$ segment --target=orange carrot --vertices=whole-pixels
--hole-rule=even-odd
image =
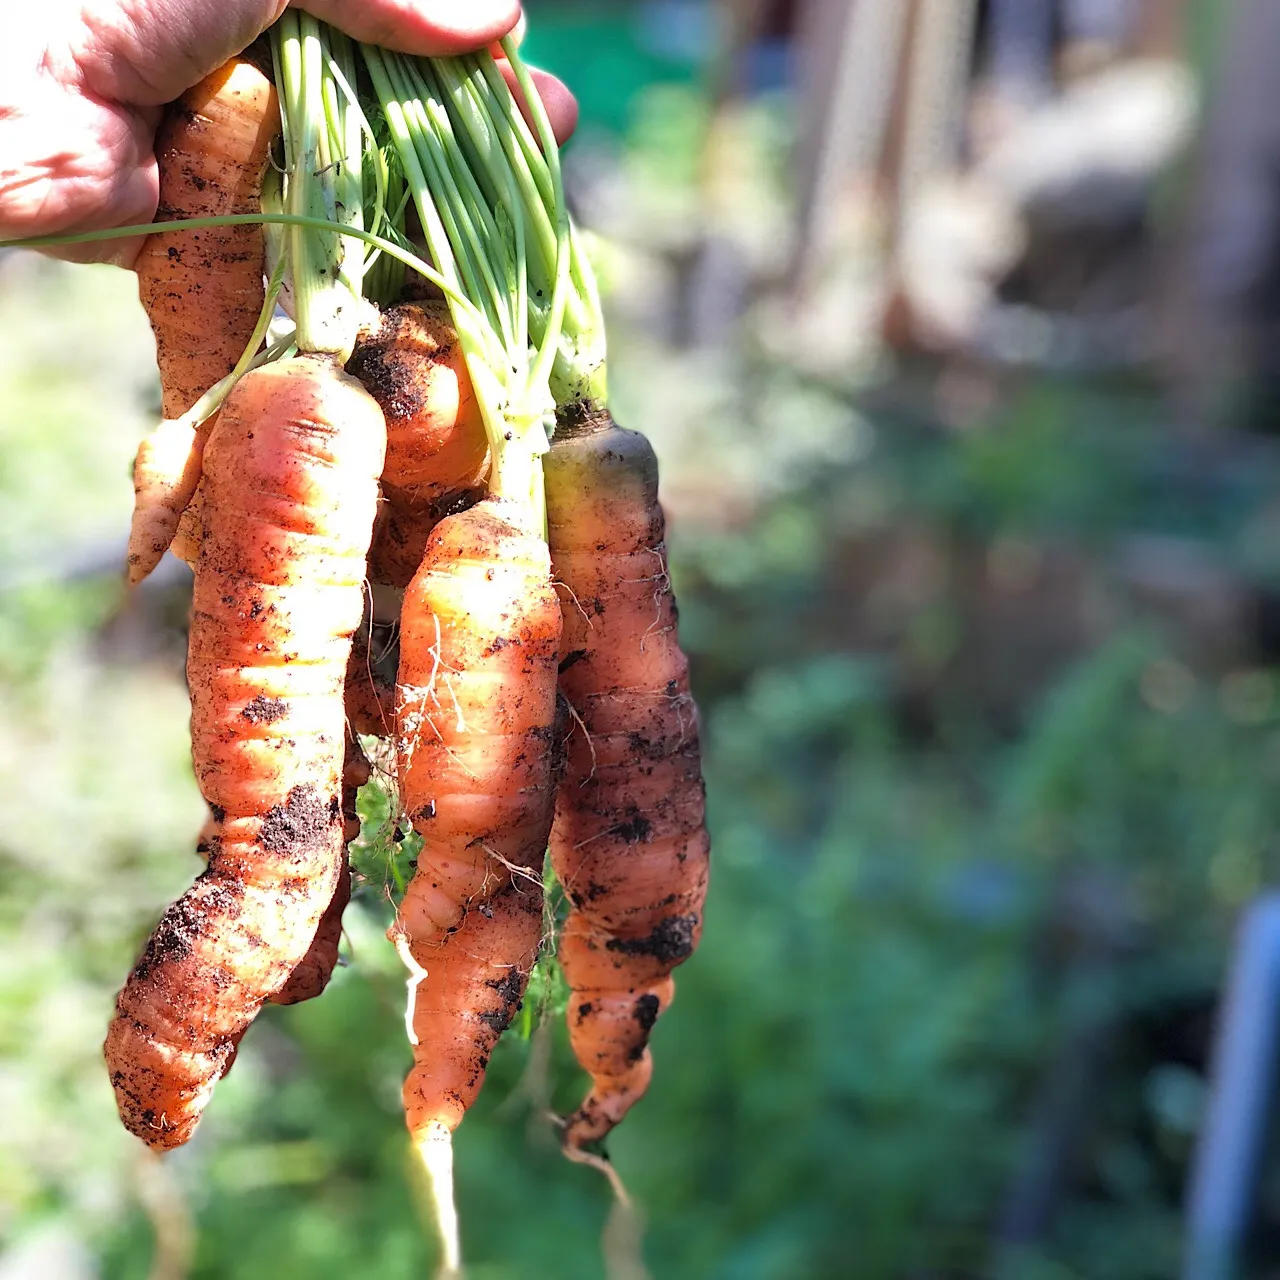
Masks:
[[[232,372],[253,335],[264,303],[264,243],[261,228],[243,226],[151,235],[145,243],[136,264],[140,295],[155,334],[165,422],[139,449],[135,465],[135,512],[129,547],[129,580],[136,583],[150,573],[171,543],[179,519],[198,485],[209,424],[201,428],[180,420],[210,388]],[[262,177],[280,124],[276,96],[270,81],[249,62],[234,58],[195,86],[170,108],[156,142],[161,185],[157,221],[252,213],[259,210]]]
[[[468,913],[460,926],[433,944],[414,943],[410,950],[416,965],[408,1021],[413,1033],[414,1063],[402,1090],[409,1129],[419,1145],[449,1138],[477,1097],[493,1047],[520,1007],[540,945],[543,923],[542,880],[506,878],[487,901]]]
[[[351,873],[349,864],[344,857],[332,900],[321,918],[311,945],[283,988],[270,997],[270,1002],[279,1005],[291,1005],[316,998],[325,990],[337,965],[343,929],[343,916],[351,897]],[[342,813],[344,822],[343,841],[348,845],[359,836],[361,827],[356,808],[357,791],[370,779],[370,766],[357,740],[348,734],[342,781]]]
[[[383,479],[385,492],[405,505],[417,508],[481,486],[488,468],[488,447],[482,418],[456,334],[444,303],[406,303],[386,311],[377,330],[361,338],[346,369],[359,378],[385,411],[388,433],[388,447]]]
[[[474,1015],[461,1016],[479,981],[496,981],[492,967],[526,976],[541,926],[543,863],[554,803],[557,656],[562,623],[546,543],[512,519],[513,504],[489,498],[467,511],[443,520],[430,535],[424,562],[404,598],[397,700],[398,768],[402,802],[424,844],[392,933],[418,970],[433,972],[428,999],[415,1002],[415,1067],[405,1091],[408,1126],[418,1142],[455,1128],[482,1075],[492,1040],[477,1032]],[[448,970],[437,983],[433,970],[443,959]]]
[[[644,436],[616,427],[605,413],[582,414],[560,426],[545,465],[550,547],[565,615],[561,687],[576,715],[551,841],[552,863],[573,907],[560,941],[560,956],[572,993],[569,1022],[572,1049],[593,1080],[590,1093],[566,1125],[565,1142],[573,1149],[603,1138],[646,1091],[653,1066],[647,1044],[655,1020],[673,997],[672,970],[692,954],[701,932],[709,853],[700,762],[698,713],[689,691],[687,662],[678,644],[675,604],[668,573],[656,459]]]
[[[165,914],[121,993],[105,1048],[124,1125],[154,1148],[172,1148],[188,1140],[244,1029],[265,1001],[282,990],[313,944],[321,917],[333,901],[344,863],[342,808],[344,724],[343,687],[352,638],[364,608],[364,571],[384,453],[384,425],[378,405],[328,357],[302,356],[252,372],[240,383],[222,411],[205,453],[205,532],[196,573],[188,668],[192,699],[193,755],[198,783],[219,824],[205,874]]]

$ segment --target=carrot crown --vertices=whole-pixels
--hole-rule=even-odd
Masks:
[[[548,447],[547,430],[555,414],[550,382],[563,332],[576,327],[580,318],[569,314],[572,294],[569,260],[570,234],[554,140],[545,111],[511,42],[505,49],[530,98],[542,151],[490,54],[444,59],[418,59],[363,45],[362,53],[430,255],[449,285],[454,321],[485,420],[493,462],[490,487],[494,494],[525,504],[540,524],[543,506],[539,460]],[[467,299],[471,308],[457,306],[458,296]]]
[[[354,91],[357,64],[351,40],[305,13],[288,9],[272,30],[272,51],[282,115],[285,158],[281,203],[284,211],[296,216],[320,219],[333,225],[333,231],[318,231],[299,224],[287,228],[285,239],[299,351],[335,354],[345,362],[353,350],[360,325],[366,257],[365,244],[337,234],[339,228],[366,229],[365,137],[373,137]],[[376,168],[372,220],[374,231],[384,218],[385,169]],[[376,149],[367,153],[381,159]]]

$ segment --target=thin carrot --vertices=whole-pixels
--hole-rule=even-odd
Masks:
[[[482,902],[512,877],[539,879],[553,804],[552,755],[556,702],[556,670],[561,628],[560,604],[552,587],[547,544],[510,517],[506,501],[487,499],[474,508],[442,521],[430,535],[424,562],[404,598],[396,710],[398,774],[403,806],[424,841],[417,872],[402,901],[397,928],[415,945],[431,946],[461,921],[471,904]]]
[[[543,918],[541,881],[507,878],[487,901],[468,913],[460,926],[433,945],[416,942],[411,949],[410,999],[407,1019],[415,1060],[403,1086],[403,1099],[409,1131],[435,1182],[434,1194],[447,1194],[447,1176],[451,1136],[477,1098],[493,1048],[521,1006],[541,941]]]
[[[124,1125],[154,1148],[171,1148],[187,1141],[239,1038],[264,1001],[281,991],[312,945],[321,917],[333,901],[343,865],[342,788],[345,731],[342,693],[352,637],[364,608],[364,570],[384,452],[384,424],[377,404],[327,356],[304,356],[266,366],[243,379],[222,411],[205,455],[206,526],[196,577],[188,668],[192,699],[192,741],[197,780],[222,829],[211,842],[209,868],[164,916],[121,993],[105,1047]]]
[[[675,601],[668,573],[656,459],[644,436],[618,428],[604,411],[565,413],[545,465],[550,547],[565,617],[561,685],[576,717],[551,840],[552,864],[573,906],[560,941],[560,958],[572,992],[568,1015],[572,1048],[592,1079],[589,1095],[566,1123],[565,1143],[574,1149],[603,1138],[646,1091],[653,1067],[647,1045],[655,1020],[673,998],[672,970],[692,954],[701,933],[709,853],[700,762],[698,713],[689,690],[687,661],[678,644]]]
[[[199,484],[202,452],[211,426],[188,422],[184,416],[209,389],[233,371],[254,333],[264,301],[264,241],[261,228],[245,226],[151,235],[145,243],[136,264],[140,296],[155,334],[165,421],[139,449],[135,465],[135,510],[129,548],[129,576],[132,583],[147,577],[172,542],[179,518]],[[271,144],[279,129],[278,105],[272,84],[252,63],[233,58],[182,96],[168,111],[156,142],[161,186],[158,221],[257,212]]]
[[[415,1062],[403,1088],[408,1130],[428,1174],[442,1249],[441,1276],[458,1272],[458,1238],[452,1198],[452,1134],[477,1094],[494,1044],[520,1002],[539,943],[543,912],[542,873],[558,775],[556,666],[562,624],[545,541],[525,529],[518,504],[492,498],[441,522],[430,535],[424,561],[404,600],[396,710],[398,771],[402,802],[424,844],[391,933],[411,973],[408,1021]]]

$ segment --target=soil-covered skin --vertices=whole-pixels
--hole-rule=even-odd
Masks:
[[[189,891],[166,912],[120,995],[105,1046],[124,1125],[154,1148],[178,1147],[190,1137],[213,1088],[262,1003],[298,981],[288,999],[322,988],[336,958],[336,932],[313,952],[325,912],[341,914],[345,873],[344,827],[345,681],[352,636],[363,614],[365,562],[375,514],[383,455],[381,410],[359,385],[322,357],[302,357],[264,367],[244,379],[223,409],[205,454],[204,532],[196,571],[188,661],[195,774],[212,814],[201,840],[209,865]]]
[[[668,573],[656,458],[643,436],[618,428],[604,411],[579,404],[564,413],[545,467],[550,547],[565,618],[559,685],[576,714],[551,842],[552,863],[573,907],[561,939],[560,957],[575,997],[569,1022],[574,1053],[594,1078],[591,1093],[566,1127],[565,1140],[575,1147],[602,1139],[643,1093],[653,1068],[646,1048],[653,1025],[672,995],[671,972],[694,952],[700,935],[709,864],[697,712],[689,688],[687,663],[678,643],[676,605]]]
[[[519,1010],[539,948],[542,928],[542,886],[509,878],[481,909],[470,910],[460,926],[433,946],[416,952],[427,973],[417,984],[410,1015],[415,1035],[414,1062],[403,1089],[407,1125],[416,1135],[435,1123],[454,1130],[476,1098],[495,1044]]]
[[[154,235],[146,241],[136,264],[141,298],[156,336],[165,417],[174,419],[187,411],[209,388],[232,371],[251,337],[263,305],[264,241],[261,227],[243,226]],[[253,213],[259,210],[261,184],[273,139],[279,131],[279,114],[270,80],[249,63],[234,59],[189,90],[162,121],[156,144],[160,182],[157,221]]]
[[[556,671],[561,629],[561,606],[551,583],[550,561],[545,543],[510,520],[506,504],[492,499],[440,523],[430,535],[422,567],[406,593],[402,613],[396,716],[398,771],[402,802],[424,840],[417,871],[400,907],[401,929],[416,954],[460,921],[468,906],[481,903],[515,876],[531,892],[540,876],[553,809],[558,748]]]
[[[568,715],[556,690],[561,618],[546,543],[516,522],[510,504],[491,499],[439,523],[428,539],[422,566],[404,597],[396,710],[398,770],[403,805],[424,840],[416,871],[401,905],[395,932],[423,973],[414,989],[415,1062],[404,1088],[407,1124],[416,1135],[437,1124],[452,1131],[476,1097],[494,1044],[520,1006],[544,925],[542,868],[552,819]]]
[[[379,327],[360,341],[347,365],[347,371],[359,379],[383,409],[387,423],[387,454],[382,478],[388,497],[415,508],[438,503],[452,495],[480,488],[488,467],[488,446],[480,407],[472,388],[463,354],[445,304],[403,303],[384,312]]]

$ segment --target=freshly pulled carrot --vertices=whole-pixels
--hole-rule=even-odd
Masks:
[[[402,1089],[408,1129],[430,1163],[448,1151],[449,1139],[477,1097],[494,1046],[520,1007],[539,948],[543,924],[543,899],[541,878],[506,878],[486,902],[467,914],[460,927],[433,944],[418,942],[409,945],[413,962],[408,1019],[415,1060]]]
[[[677,642],[676,605],[668,574],[656,459],[644,436],[616,427],[605,412],[565,415],[545,463],[550,548],[565,615],[561,685],[577,719],[558,796],[550,857],[572,907],[560,940],[560,958],[572,992],[568,1015],[572,1048],[593,1082],[584,1103],[566,1122],[565,1143],[574,1149],[603,1138],[646,1091],[653,1068],[647,1042],[656,1019],[673,997],[672,970],[692,954],[701,933],[709,853],[700,762],[698,714],[689,690],[687,661]]]
[[[415,1062],[403,1088],[407,1127],[429,1177],[442,1246],[441,1276],[457,1274],[459,1252],[452,1189],[452,1134],[477,1094],[494,1044],[520,1002],[539,943],[543,912],[542,873],[558,775],[556,670],[561,624],[546,542],[524,528],[519,504],[491,499],[441,522],[431,533],[422,566],[405,595],[396,709],[398,772],[402,802],[423,842],[415,872],[390,933],[411,972],[408,1021]]]
[[[424,562],[404,598],[396,708],[398,775],[403,807],[423,840],[417,872],[404,897],[396,927],[413,948],[431,946],[513,877],[527,886],[531,873],[539,884],[554,801],[552,749],[556,711],[556,671],[561,629],[560,604],[552,587],[547,544],[508,516],[505,501],[489,499],[440,523],[430,534]]]
[[[334,900],[345,861],[343,841],[344,683],[352,636],[363,613],[365,565],[384,453],[384,424],[377,404],[327,356],[301,356],[251,372],[237,387],[221,413],[205,453],[205,532],[196,573],[188,667],[192,701],[192,743],[197,781],[221,828],[210,842],[209,866],[189,891],[166,912],[121,993],[106,1043],[106,1054],[124,1125],[154,1148],[173,1148],[188,1140],[243,1031],[266,1000],[280,992],[311,948],[322,916]]]
[[[135,505],[128,545],[128,579],[131,585],[140,582],[152,572],[172,543],[180,521],[199,484],[206,435],[186,420],[164,420],[140,446],[135,461],[134,475]]]
[[[488,445],[481,411],[472,387],[461,346],[444,303],[404,303],[383,313],[379,329],[362,337],[346,369],[359,378],[385,411],[388,433],[387,457],[383,475],[384,490],[404,506],[418,507],[482,486],[488,467]]]
[[[198,484],[209,424],[199,428],[181,419],[209,389],[233,371],[255,330],[264,302],[264,241],[261,227],[241,226],[151,235],[136,261],[140,295],[155,334],[165,421],[139,449],[135,465],[135,511],[129,546],[129,576],[132,583],[147,577],[172,542],[177,525]],[[276,95],[270,81],[251,63],[233,58],[171,105],[156,142],[161,186],[157,220],[256,213],[271,144],[280,127]]]

